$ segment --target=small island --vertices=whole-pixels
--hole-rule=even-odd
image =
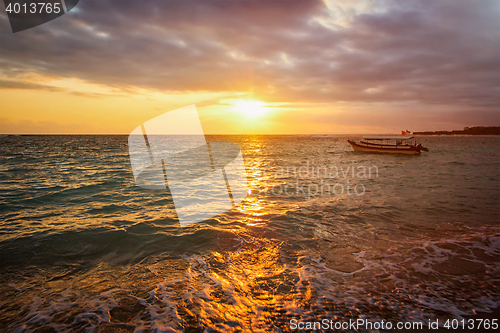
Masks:
[[[431,131],[417,132],[413,132],[414,135],[500,135],[500,126],[492,126],[488,127],[480,126],[475,127],[466,127],[462,130],[442,131]]]

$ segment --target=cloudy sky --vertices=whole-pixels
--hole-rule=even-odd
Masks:
[[[500,1],[400,1],[282,0],[266,1],[236,0],[164,1],[80,0],[79,4],[66,15],[40,26],[13,34],[2,4],[0,19],[0,133],[129,133],[140,124],[162,113],[196,103],[205,133],[295,134],[396,133],[402,130],[448,130],[477,125],[500,125]]]

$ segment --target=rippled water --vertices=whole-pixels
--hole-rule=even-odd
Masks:
[[[209,220],[186,227],[179,226],[169,192],[143,189],[135,185],[129,161],[126,136],[20,136],[1,138],[0,256],[1,276],[0,330],[18,332],[41,329],[60,332],[122,329],[129,332],[198,331],[207,328],[219,331],[288,331],[290,319],[314,320],[359,318],[422,321],[453,318],[497,308],[500,302],[500,137],[422,137],[421,142],[431,150],[418,156],[382,155],[355,153],[346,145],[346,136],[208,136],[208,141],[228,141],[238,143],[242,149],[252,194],[232,210]]]

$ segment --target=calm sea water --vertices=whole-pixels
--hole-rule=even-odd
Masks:
[[[479,311],[488,312],[500,305],[500,137],[421,137],[420,141],[431,150],[418,156],[377,155],[352,152],[343,136],[209,136],[207,141],[228,141],[238,143],[242,150],[252,193],[240,205],[217,217],[186,227],[179,226],[169,192],[143,189],[135,185],[130,166],[126,136],[20,136],[1,138],[0,251],[0,331],[19,332],[40,330],[61,332],[121,329],[132,332],[195,331],[288,331],[290,320],[344,320],[360,318],[393,321],[459,318]]]

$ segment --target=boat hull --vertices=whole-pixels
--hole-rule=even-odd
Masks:
[[[419,154],[421,149],[418,147],[410,145],[408,146],[400,146],[378,145],[372,144],[368,145],[364,144],[359,144],[353,141],[348,140],[349,145],[350,144],[354,151],[358,152],[377,153],[405,154],[412,155]]]

